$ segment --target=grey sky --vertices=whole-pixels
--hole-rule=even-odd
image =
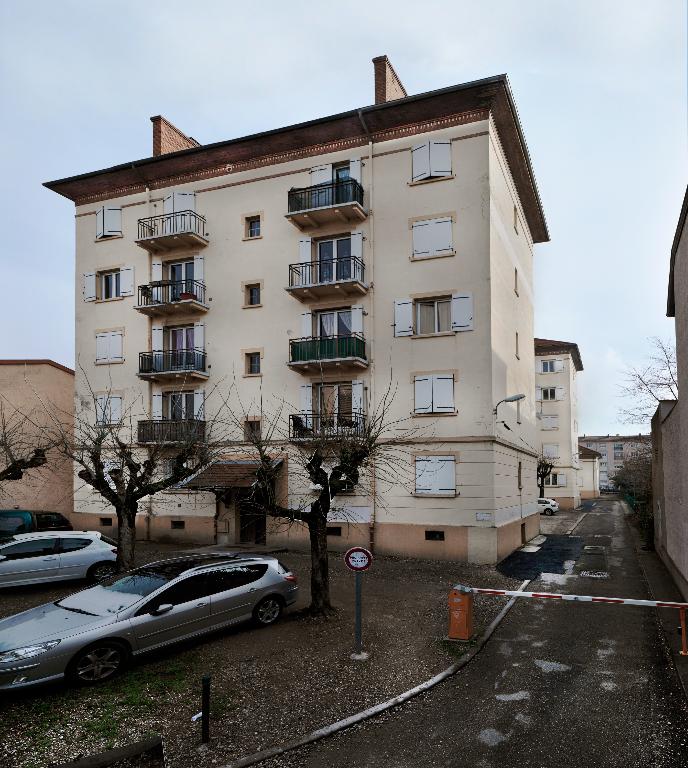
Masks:
[[[6,290],[2,301],[3,333],[0,357],[48,357],[73,366],[74,249],[72,204],[41,187],[42,182],[151,155],[151,115],[162,114],[203,144],[293,123],[373,103],[372,56],[387,53],[410,94],[506,72],[509,76],[535,168],[553,242],[536,248],[536,335],[579,343],[586,371],[580,378],[580,432],[633,432],[639,427],[617,423],[617,388],[624,365],[643,361],[649,336],[672,337],[673,322],[664,317],[669,250],[687,180],[686,111],[686,12],[684,0],[511,0],[435,2],[263,2],[243,5],[202,0],[101,3],[83,0],[0,2],[0,96],[4,118],[0,130],[2,258]]]

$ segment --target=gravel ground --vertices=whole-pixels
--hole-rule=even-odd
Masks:
[[[259,630],[241,627],[148,655],[117,679],[96,688],[74,690],[60,684],[6,697],[0,706],[0,764],[5,768],[37,768],[159,734],[164,738],[167,761],[170,768],[208,768],[298,736],[405,691],[448,666],[460,650],[445,642],[448,589],[456,582],[511,589],[519,583],[489,567],[447,562],[378,557],[363,581],[363,640],[371,659],[364,663],[350,661],[353,642],[353,576],[344,566],[340,554],[331,554],[331,592],[338,613],[328,620],[304,618],[296,612],[308,603],[309,559],[307,553],[289,552],[281,556],[298,576],[302,587],[299,601],[276,626]],[[0,615],[7,615],[64,596],[75,589],[69,586],[5,590],[0,598]],[[211,737],[209,748],[199,748],[201,726],[190,719],[200,708],[200,678],[212,674]],[[474,616],[478,631],[504,606],[502,599],[485,597],[476,602]],[[138,555],[140,562],[157,559],[175,548],[141,544]]]

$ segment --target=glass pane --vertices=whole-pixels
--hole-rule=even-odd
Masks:
[[[338,388],[338,420],[340,424],[345,420],[350,420],[352,415],[352,389],[351,384],[340,384]]]
[[[194,394],[191,392],[187,392],[184,397],[185,401],[185,406],[184,419],[192,419],[195,417],[194,408]]]
[[[437,302],[437,306],[438,324],[437,331],[442,332],[451,330],[451,300],[443,300]]]
[[[349,165],[345,165],[347,166],[342,166],[335,168],[335,181],[344,181],[350,178],[350,170]]]
[[[194,349],[194,327],[189,327],[185,329],[185,334],[186,346],[185,348],[190,350]]]
[[[417,308],[417,325],[416,332],[419,334],[426,334],[435,332],[435,302],[418,302],[416,306]]]
[[[352,271],[351,264],[351,242],[350,238],[345,238],[337,241],[337,278],[340,280],[350,279]]]
[[[338,317],[338,327],[337,331],[338,335],[343,336],[347,336],[351,334],[351,326],[352,328],[351,319],[351,311],[347,310],[345,311],[341,311],[337,313]]]
[[[183,410],[182,393],[172,393],[170,396],[170,418],[173,420],[181,420],[183,417]]]
[[[320,337],[329,337],[335,335],[335,313],[322,313],[318,316],[319,322],[319,333]]]
[[[334,241],[323,241],[318,243],[318,251],[319,269],[320,273],[319,278],[319,282],[331,282],[333,279],[333,259],[334,255],[333,251]]]

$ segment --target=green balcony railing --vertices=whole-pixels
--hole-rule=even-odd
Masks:
[[[302,363],[353,358],[360,359],[366,361],[365,338],[360,334],[355,333],[348,335],[321,337],[310,337],[290,340],[290,363]]]

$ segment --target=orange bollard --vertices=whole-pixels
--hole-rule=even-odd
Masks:
[[[471,591],[462,591],[459,589],[455,588],[450,591],[448,600],[449,610],[449,626],[448,639],[465,641],[471,639],[473,635],[473,595]]]

